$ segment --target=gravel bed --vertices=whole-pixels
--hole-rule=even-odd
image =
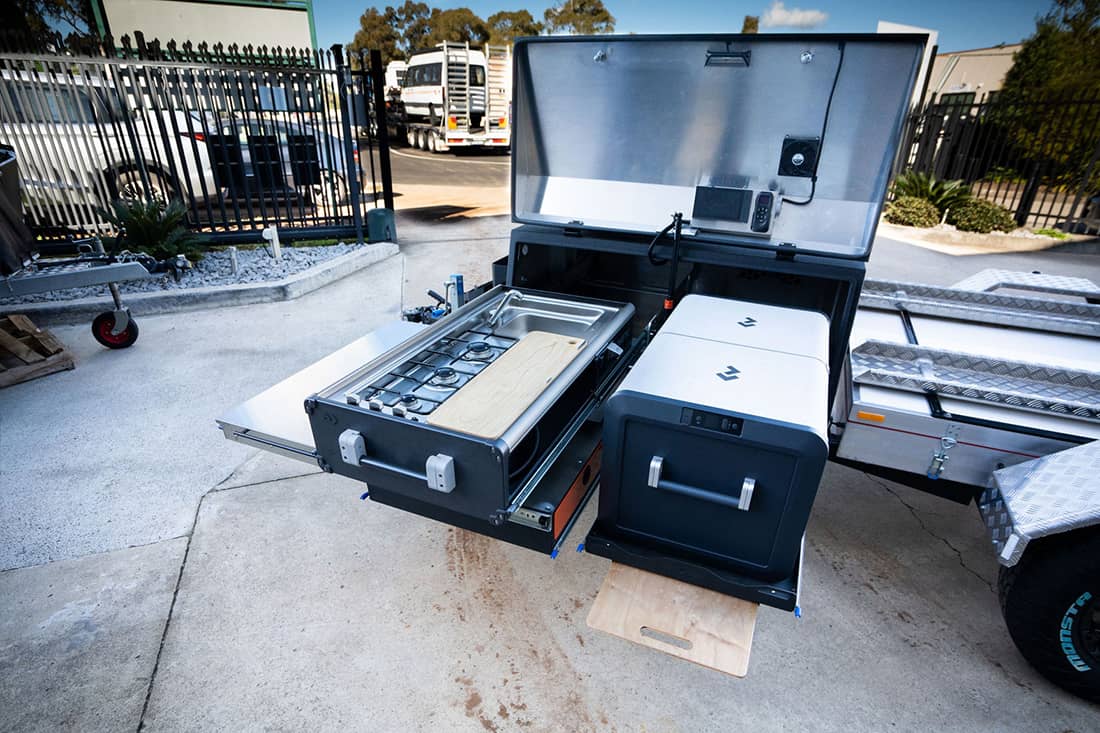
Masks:
[[[151,279],[118,283],[122,293],[152,292],[179,289],[276,281],[361,248],[366,245],[340,243],[324,246],[282,247],[282,261],[277,261],[263,248],[245,250],[238,249],[238,273],[231,272],[231,256],[229,251],[210,251],[190,270],[182,274],[178,282],[169,274],[158,275]],[[0,305],[8,304],[62,301],[90,297],[102,297],[108,294],[105,285],[52,291],[19,297],[0,298]]]

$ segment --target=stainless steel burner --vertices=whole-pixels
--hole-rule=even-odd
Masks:
[[[407,410],[414,410],[420,407],[421,403],[420,399],[415,395],[411,393],[404,393],[399,399],[399,405]]]
[[[493,356],[492,347],[486,341],[476,341],[469,344],[463,353],[461,358],[468,361],[482,361],[487,360]]]
[[[444,386],[451,385],[459,381],[460,377],[459,373],[453,367],[441,367],[436,369],[433,375],[428,379],[427,384],[434,386]]]

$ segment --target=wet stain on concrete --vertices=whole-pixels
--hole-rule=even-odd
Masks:
[[[486,730],[495,731],[500,727],[544,730],[597,731],[608,724],[596,721],[590,712],[584,679],[575,669],[541,614],[545,599],[531,598],[514,572],[502,546],[491,538],[451,527],[445,541],[446,565],[458,589],[449,599],[458,622],[477,626],[484,640],[472,646],[470,658],[477,667],[455,677],[467,716],[478,720]],[[586,605],[578,599],[566,599],[570,612]]]

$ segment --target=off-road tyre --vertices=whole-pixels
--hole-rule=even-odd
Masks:
[[[1074,694],[1091,701],[1100,702],[1100,527],[1091,527],[1037,540],[1028,545],[1020,562],[1013,567],[1000,569],[998,584],[1002,612],[1011,637],[1021,653],[1034,668],[1053,683]]]

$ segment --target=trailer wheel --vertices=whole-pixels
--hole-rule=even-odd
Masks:
[[[428,150],[428,138],[429,136],[427,132],[421,129],[418,133],[418,138],[417,140],[419,149],[426,151]]]
[[[416,130],[411,128],[407,128],[406,135],[407,143],[409,147],[415,148],[417,145],[417,135]]]
[[[1091,701],[1100,701],[1100,527],[1073,531],[1040,540],[1028,546],[1021,561],[1011,568],[1002,567],[999,576],[999,593],[1002,610],[1010,635],[1023,656],[1047,679],[1074,694]]]
[[[100,314],[93,320],[92,331],[94,338],[102,345],[108,348],[115,349],[128,348],[136,342],[139,334],[138,326],[135,320],[131,317],[125,329],[114,335],[115,317],[113,312],[108,311]]]

